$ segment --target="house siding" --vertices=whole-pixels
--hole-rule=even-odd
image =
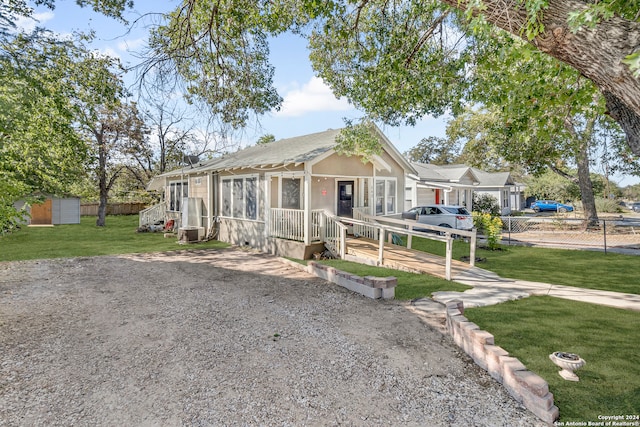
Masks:
[[[80,224],[80,198],[52,198],[52,223],[56,225],[61,224]]]
[[[313,165],[312,174],[317,175],[323,175],[351,177],[366,176],[371,176],[373,167],[371,163],[363,163],[359,157],[353,156],[340,156],[336,154],[332,154],[332,155]]]

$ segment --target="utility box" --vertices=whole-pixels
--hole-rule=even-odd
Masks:
[[[185,227],[178,229],[178,239],[179,243],[192,243],[200,241],[204,236],[204,227]]]

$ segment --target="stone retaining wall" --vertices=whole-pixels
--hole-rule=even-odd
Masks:
[[[362,277],[336,269],[329,266],[310,261],[307,268],[310,273],[344,287],[352,291],[374,299],[384,298],[385,299],[393,299],[395,295],[395,288],[397,285],[397,278],[393,277],[380,277],[368,276]]]
[[[395,295],[395,288],[397,285],[397,278],[393,277],[381,277],[367,276],[363,277],[342,271],[335,268],[312,261],[308,262],[307,266],[283,258],[279,258],[281,262],[302,270],[321,278],[373,299],[393,299]]]
[[[462,301],[454,300],[446,303],[446,328],[458,346],[462,348],[477,364],[488,372],[491,376],[502,384],[512,396],[545,422],[552,423],[559,417],[559,410],[554,404],[553,394],[549,392],[548,383],[542,378],[529,370],[516,358],[509,356],[508,352],[495,344],[493,335],[486,331],[480,330],[478,325],[471,322],[463,315],[464,309]]]

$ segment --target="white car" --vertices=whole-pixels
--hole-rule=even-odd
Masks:
[[[425,205],[415,207],[402,213],[402,218],[407,219],[414,219],[419,223],[449,228],[453,228],[463,230],[471,230],[473,227],[473,221],[472,216],[465,207],[449,205]]]

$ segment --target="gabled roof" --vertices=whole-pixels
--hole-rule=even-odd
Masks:
[[[421,181],[430,181],[454,183],[461,182],[466,174],[472,182],[479,182],[479,178],[475,174],[473,169],[465,165],[438,165],[419,163],[412,163],[412,165],[416,170]]]
[[[214,159],[194,169],[211,170],[226,170],[240,168],[263,167],[271,167],[292,164],[299,164],[307,162],[333,149],[335,145],[335,138],[341,131],[332,129],[325,131],[307,135],[284,139],[265,144],[251,146],[234,153],[227,154],[222,157]]]
[[[480,169],[459,164],[445,165],[438,165],[419,163],[411,163],[416,170],[421,181],[426,182],[435,182],[458,183],[468,174],[473,181],[478,183],[474,187],[485,188],[511,186],[515,184],[509,172],[486,172]]]
[[[270,168],[292,164],[297,165],[312,161],[324,155],[331,154],[336,144],[336,138],[342,129],[331,129],[326,131],[284,139],[265,144],[251,146],[233,153],[201,163],[194,167],[187,167],[164,173],[154,178],[147,188],[154,188],[158,178],[211,171],[220,171],[245,168]],[[397,150],[381,131],[376,126],[374,130],[387,153],[409,173],[414,172],[413,167]],[[387,166],[379,156],[373,156],[372,161],[377,167],[381,164]]]
[[[479,187],[498,187],[511,186],[515,185],[515,183],[511,176],[509,172],[486,172],[476,168],[472,168],[474,172],[478,177],[480,181]]]

